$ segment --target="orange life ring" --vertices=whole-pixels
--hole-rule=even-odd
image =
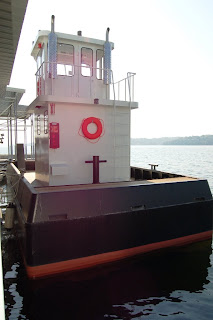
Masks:
[[[100,119],[94,117],[90,117],[85,119],[84,118],[82,125],[82,131],[85,137],[89,139],[96,139],[100,137],[102,133],[103,127],[101,122]],[[90,123],[95,123],[97,127],[97,129],[95,133],[90,133],[87,128]]]

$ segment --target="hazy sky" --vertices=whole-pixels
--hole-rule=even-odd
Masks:
[[[99,0],[83,0],[79,1],[63,0],[29,0],[10,86],[26,89],[26,93],[21,102],[28,105],[35,97],[35,79],[36,65],[30,54],[33,40],[35,40],[38,30],[50,30],[51,15],[55,14],[55,30],[59,32],[76,34],[78,30],[82,30],[83,36],[105,40],[106,27],[110,27],[110,39],[115,45],[112,56],[112,66],[116,81],[124,78],[127,72],[136,72],[135,85],[135,100],[139,102],[139,109],[132,111],[132,137],[143,137],[147,138],[169,136],[183,136],[213,134],[213,97],[212,93],[213,81],[213,0],[207,0],[112,0],[103,1]]]

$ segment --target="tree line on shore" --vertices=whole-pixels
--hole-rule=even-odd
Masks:
[[[203,135],[202,136],[198,136],[178,137],[171,137],[153,138],[149,138],[151,139],[145,138],[131,138],[131,144],[134,145],[213,145],[213,135]]]

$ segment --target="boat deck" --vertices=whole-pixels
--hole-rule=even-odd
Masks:
[[[119,182],[112,182],[96,184],[82,184],[76,185],[54,186],[46,186],[42,185],[39,181],[35,179],[35,171],[25,172],[24,176],[31,185],[35,188],[37,192],[41,192],[45,191],[45,192],[58,190],[60,187],[60,191],[67,190],[85,190],[92,189],[101,188],[125,187],[129,186],[133,186],[145,184],[162,183],[167,183],[188,181],[199,180],[196,178],[183,176],[179,177],[175,177],[159,179],[143,180],[135,180]]]

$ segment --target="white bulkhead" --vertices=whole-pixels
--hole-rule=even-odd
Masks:
[[[94,165],[85,161],[93,161],[93,156],[99,156],[100,163],[95,170],[99,168],[98,181],[102,182],[130,181],[130,116],[131,108],[137,108],[137,103],[133,101],[134,75],[129,73],[126,78],[114,84],[113,74],[110,68],[111,53],[108,48],[113,49],[114,45],[108,41],[109,29],[107,29],[106,41],[99,40],[83,37],[79,31],[77,36],[54,32],[54,26],[52,21],[52,31],[39,31],[37,38],[33,45],[32,54],[37,63],[36,84],[37,97],[29,107],[29,111],[35,113],[35,161],[36,179],[44,185],[54,186],[59,185],[88,184],[94,182]]]

